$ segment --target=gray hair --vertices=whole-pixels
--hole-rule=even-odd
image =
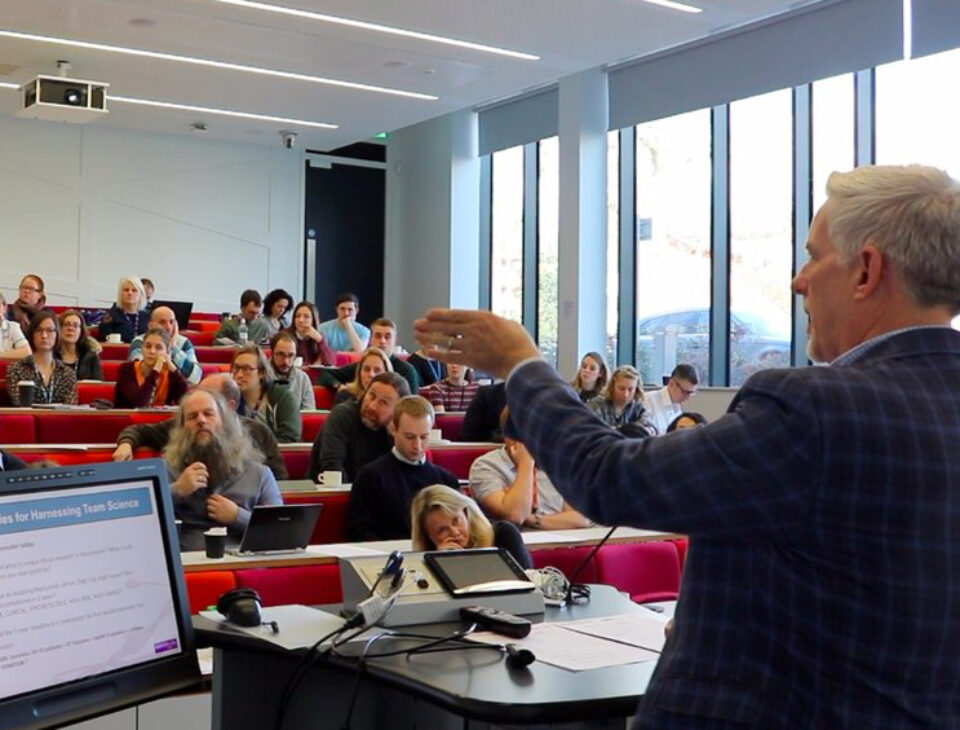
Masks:
[[[233,478],[245,469],[250,462],[263,463],[264,457],[248,436],[235,411],[229,408],[221,394],[209,388],[199,387],[189,392],[181,398],[180,405],[168,443],[164,451],[164,458],[172,471],[178,474],[193,461],[191,453],[194,447],[192,435],[185,427],[183,407],[186,401],[200,393],[204,393],[211,397],[220,415],[222,426],[220,433],[215,437],[220,446],[220,450],[225,456],[224,462],[211,471],[222,472],[216,475],[225,478]]]
[[[831,204],[828,221],[830,234],[844,263],[851,262],[865,244],[872,244],[878,248],[902,277],[907,291],[918,305],[926,307],[948,305],[955,313],[960,311],[960,184],[940,169],[918,165],[902,166],[864,166],[845,173],[832,173],[827,182],[828,199]]]
[[[122,291],[125,284],[130,283],[136,287],[140,295],[140,300],[137,308],[142,310],[145,306],[147,301],[147,297],[142,282],[138,276],[128,276],[121,279],[118,283],[115,303],[117,307],[122,308]]]

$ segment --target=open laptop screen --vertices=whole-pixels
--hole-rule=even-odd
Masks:
[[[195,681],[198,673],[163,461],[144,460],[118,464],[99,464],[53,469],[5,472],[0,479],[0,685],[0,728],[48,727],[132,704]]]

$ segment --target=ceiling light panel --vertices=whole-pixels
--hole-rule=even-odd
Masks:
[[[354,19],[309,11],[291,7],[247,0],[211,0],[217,3],[254,10],[296,17],[324,23],[339,25],[423,41],[451,46],[523,60],[533,61],[540,60],[540,56],[524,52],[443,36],[426,33]]]
[[[207,67],[307,82],[354,90],[377,93],[421,100],[434,101],[440,98],[434,95],[311,75],[202,58],[99,43],[47,36],[4,29],[0,29],[0,37],[4,37],[41,43],[149,58],[159,60],[197,65]]]
[[[683,12],[692,13],[699,13],[703,12],[703,9],[686,3],[676,2],[673,0],[642,0],[643,2]]]

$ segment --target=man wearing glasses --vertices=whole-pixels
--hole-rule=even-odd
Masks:
[[[689,364],[678,364],[672,372],[666,386],[658,390],[645,393],[644,402],[648,416],[656,427],[658,434],[665,434],[670,423],[683,412],[680,405],[696,394],[698,386],[698,375],[694,366]]]
[[[271,339],[271,364],[277,377],[277,384],[286,384],[300,410],[312,410],[316,408],[315,396],[309,376],[295,364],[297,356],[297,344],[294,336],[288,332],[282,330]]]

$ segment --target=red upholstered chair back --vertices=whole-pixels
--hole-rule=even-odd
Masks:
[[[469,471],[473,461],[482,455],[499,447],[498,443],[480,446],[472,447],[432,449],[428,450],[427,457],[430,462],[449,470],[460,479],[465,479],[469,477]]]
[[[102,350],[100,356],[100,360],[113,360],[124,361],[128,359],[130,345],[126,343],[101,343]]]
[[[215,333],[216,329],[208,331],[185,330],[181,332],[195,347],[200,346],[211,346],[213,343]],[[219,326],[215,323],[208,323],[214,325],[214,327]]]
[[[315,386],[313,387],[317,409],[330,410],[333,406],[334,400],[336,393],[334,389],[323,386]]]
[[[684,568],[689,545],[689,538],[681,538],[673,541],[677,549],[679,561],[680,562],[681,574]]]
[[[313,443],[318,435],[322,432],[323,426],[329,415],[329,411],[320,411],[316,412],[301,412],[302,428],[301,441]]]
[[[360,354],[352,352],[335,352],[335,358],[336,366],[341,367],[359,361],[360,357]]]
[[[104,399],[113,403],[115,391],[115,383],[111,382],[100,382],[86,381],[78,383],[78,399],[80,404],[88,404],[97,399]]]
[[[186,573],[185,577],[191,613],[195,614],[210,607],[215,605],[222,594],[237,587],[237,582],[233,571],[204,571]]]
[[[235,573],[238,587],[252,588],[259,593],[264,606],[295,604],[303,604],[310,605],[336,603],[342,600],[339,565],[329,564],[297,567],[239,570]]]
[[[37,443],[52,444],[101,443],[114,443],[120,431],[132,422],[127,414],[105,413],[35,412],[34,413]]]
[[[310,448],[292,448],[285,445],[281,450],[281,455],[286,466],[289,479],[306,479],[309,470],[310,452]]]
[[[121,360],[102,360],[103,381],[116,382],[120,366],[125,362],[125,359]]]
[[[198,361],[203,364],[214,363],[229,364],[231,361],[236,348],[232,347],[210,346],[196,346],[195,349]]]
[[[531,552],[535,568],[542,568],[550,565],[560,570],[569,579],[573,578],[574,573],[592,551],[593,546],[577,546],[535,550]],[[577,583],[597,583],[597,558],[593,557],[584,567],[577,578]]]
[[[461,441],[462,429],[465,413],[441,413],[436,416],[435,428],[441,429],[444,439],[456,442]]]
[[[137,410],[128,414],[131,422],[136,424],[149,423],[154,423],[169,420],[175,416],[174,411],[143,411]]]
[[[7,388],[6,380],[0,378],[0,407],[8,407],[12,406],[9,395]]]
[[[35,421],[32,413],[5,413],[0,418],[0,444],[31,444],[36,442],[36,436]]]
[[[191,325],[200,322],[211,322],[217,324],[222,321],[222,316],[220,313],[208,312],[203,312],[191,311],[189,322]]]
[[[11,361],[7,360],[0,360],[0,378],[5,378],[8,367]]]
[[[343,493],[331,494],[295,494],[286,496],[284,501],[288,504],[322,503],[324,506],[310,541],[311,544],[324,544],[348,542],[346,531],[349,494]]]
[[[598,576],[599,582],[611,585],[629,594],[636,603],[677,599],[680,583],[680,565],[676,545],[669,540],[618,545],[606,545],[598,552]]]

